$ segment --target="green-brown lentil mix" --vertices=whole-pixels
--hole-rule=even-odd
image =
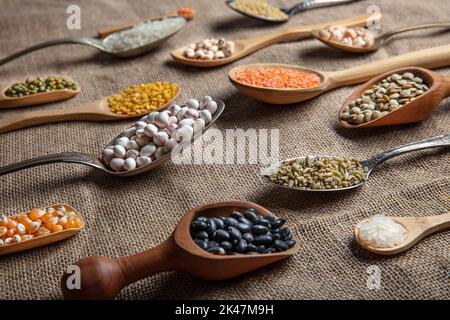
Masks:
[[[39,93],[68,89],[71,90],[77,90],[79,86],[75,83],[62,78],[50,77],[45,78],[39,77],[34,80],[28,79],[22,83],[16,83],[14,84],[6,90],[5,95],[9,97],[20,97],[27,96]]]
[[[336,189],[349,187],[363,182],[369,169],[363,168],[359,161],[354,159],[343,159],[332,157],[312,157],[308,156],[305,158],[299,158],[282,162],[278,167],[275,172],[266,176],[273,182],[284,186],[302,189],[314,189],[318,190],[329,189]]]
[[[423,83],[423,79],[409,72],[401,74],[395,73],[375,84],[365,91],[363,95],[343,108],[340,118],[344,121],[356,125],[368,122],[384,116],[393,111],[405,105],[424,93],[429,89],[427,85]]]

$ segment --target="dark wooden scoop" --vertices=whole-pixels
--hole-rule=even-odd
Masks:
[[[234,277],[293,255],[299,250],[298,244],[285,251],[268,254],[244,255],[215,255],[207,252],[199,247],[193,240],[190,234],[190,224],[194,218],[201,215],[208,217],[230,215],[234,210],[241,211],[253,207],[258,215],[273,215],[270,211],[254,203],[243,201],[226,201],[211,203],[192,209],[185,214],[172,234],[166,241],[157,247],[125,258],[114,259],[98,256],[87,257],[74,264],[80,267],[81,281],[81,289],[67,289],[67,280],[70,274],[64,274],[61,281],[61,288],[65,299],[113,299],[125,287],[138,280],[160,272],[177,270],[188,272],[196,277],[208,280],[222,280]]]

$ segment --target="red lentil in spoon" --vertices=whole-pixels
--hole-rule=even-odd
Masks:
[[[316,74],[311,72],[275,67],[259,67],[255,68],[248,68],[236,73],[235,79],[239,82],[260,87],[270,88],[293,89],[303,89],[316,87],[320,85],[321,81],[320,77]]]

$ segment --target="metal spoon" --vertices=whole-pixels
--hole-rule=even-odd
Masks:
[[[396,29],[385,33],[376,37],[372,46],[368,47],[359,47],[342,44],[341,43],[321,38],[319,33],[321,31],[317,29],[311,32],[312,36],[329,46],[336,48],[343,51],[355,53],[367,53],[377,51],[385,42],[389,38],[400,33],[416,30],[422,29],[444,27],[450,27],[450,22],[441,22],[443,23],[438,23],[424,24],[407,27],[401,28]]]
[[[139,167],[134,170],[118,172],[113,171],[103,163],[100,155],[95,155],[77,152],[63,152],[63,153],[47,155],[5,166],[0,169],[0,176],[25,169],[37,166],[61,162],[66,163],[76,163],[86,165],[103,171],[114,176],[131,176],[143,173],[153,169],[163,164],[172,158],[172,153],[165,154],[165,155],[145,166]],[[225,103],[219,100],[213,100],[217,103],[218,109],[214,114],[211,121],[206,125],[203,131],[204,132],[212,126],[222,113],[225,107]],[[119,134],[106,145],[105,148],[113,144],[122,134]],[[193,142],[197,137],[194,137],[191,142]]]
[[[305,10],[314,8],[337,5],[357,1],[359,0],[305,0],[291,7],[287,8],[279,8],[275,6],[268,4],[270,6],[276,9],[278,9],[285,14],[285,17],[278,19],[265,16],[261,16],[252,14],[248,12],[243,11],[233,6],[234,0],[225,0],[226,5],[235,11],[248,17],[265,21],[279,23],[286,22],[294,15]]]
[[[190,226],[193,219],[200,215],[208,217],[228,216],[234,211],[242,211],[248,208],[254,208],[258,215],[273,215],[269,210],[254,203],[243,201],[225,201],[205,204],[190,210],[184,215],[169,238],[159,246],[127,257],[115,259],[99,256],[90,256],[74,263],[81,269],[81,288],[73,290],[67,287],[69,274],[64,274],[61,280],[61,288],[65,299],[83,299],[88,300],[102,299],[114,299],[123,288],[143,278],[165,271],[185,271],[196,277],[207,280],[223,280],[235,277],[261,267],[289,257],[299,252],[299,244],[297,243],[287,250],[268,254],[240,255],[218,255],[212,254],[200,248],[193,240],[190,233]]]
[[[450,213],[445,214],[420,217],[393,217],[394,221],[402,225],[407,231],[407,236],[402,243],[389,248],[379,247],[375,247],[367,243],[360,239],[358,226],[355,226],[354,232],[356,242],[362,247],[371,252],[382,255],[392,255],[401,253],[407,250],[424,238],[434,233],[450,228]],[[361,223],[365,221],[364,219]]]
[[[46,41],[27,48],[12,54],[6,58],[0,59],[0,65],[4,64],[36,50],[37,50],[52,46],[66,44],[77,44],[89,46],[116,57],[126,58],[140,55],[149,51],[158,46],[179,31],[185,25],[186,21],[185,18],[177,17],[167,19],[178,19],[182,20],[180,27],[167,36],[163,38],[145,44],[141,46],[123,50],[121,51],[116,51],[110,48],[108,44],[113,41],[117,35],[123,32],[127,32],[131,29],[138,27],[140,25],[135,25],[131,28],[113,33],[103,39],[87,38],[68,38]]]
[[[436,147],[450,146],[450,133],[446,134],[397,147],[383,152],[374,156],[369,159],[360,162],[361,166],[368,169],[368,170],[363,179],[360,183],[344,188],[330,189],[312,189],[284,186],[273,182],[268,178],[267,169],[272,173],[279,165],[285,161],[300,159],[304,160],[306,157],[287,159],[274,164],[262,170],[262,178],[279,187],[302,191],[323,192],[331,192],[354,189],[354,188],[361,187],[368,179],[373,170],[381,163],[393,157],[401,155],[409,152]],[[315,160],[318,156],[310,156],[310,160]]]

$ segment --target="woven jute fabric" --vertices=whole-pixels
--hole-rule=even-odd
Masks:
[[[12,214],[58,202],[66,202],[78,209],[86,220],[86,228],[79,234],[62,242],[11,255],[0,257],[0,299],[62,299],[58,281],[68,265],[82,258],[93,255],[121,257],[152,248],[165,240],[188,209],[211,201],[242,199],[255,202],[286,218],[300,244],[300,252],[291,258],[228,281],[210,282],[197,279],[185,273],[167,272],[141,280],[122,291],[119,299],[444,299],[450,298],[449,275],[449,231],[425,239],[404,254],[391,257],[380,257],[364,251],[354,243],[353,227],[360,220],[377,213],[399,216],[441,215],[449,210],[448,175],[449,171],[448,150],[435,149],[411,153],[390,160],[378,168],[364,187],[350,192],[314,194],[283,190],[263,183],[259,177],[260,164],[178,165],[170,162],[151,172],[132,178],[115,178],[81,165],[59,164],[38,167],[0,177],[0,213]],[[269,33],[283,26],[265,24],[245,18],[227,8],[222,0],[160,1],[131,0],[75,1],[81,8],[81,31],[66,28],[67,8],[73,1],[45,0],[12,0],[3,2],[0,14],[0,57],[41,41],[65,37],[94,36],[96,28],[132,19],[162,14],[183,6],[194,6],[199,14],[164,45],[148,54],[128,60],[115,59],[87,47],[69,45],[50,48],[33,53],[0,67],[1,86],[30,77],[58,74],[68,75],[80,83],[82,93],[70,100],[53,104],[0,111],[0,119],[34,110],[69,108],[109,95],[131,84],[161,80],[178,82],[181,88],[178,104],[191,97],[212,96],[226,102],[226,110],[213,127],[224,133],[228,129],[279,129],[280,158],[312,154],[347,156],[363,159],[395,146],[432,137],[449,131],[449,100],[443,102],[430,118],[421,123],[360,131],[349,131],[339,127],[337,116],[339,108],[354,87],[336,89],[310,101],[288,106],[263,104],[240,94],[227,80],[227,71],[233,66],[246,63],[273,62],[302,65],[325,71],[338,70],[416,50],[450,43],[450,32],[431,30],[399,35],[374,54],[357,56],[333,51],[313,39],[274,45],[230,65],[212,69],[198,69],[177,64],[170,58],[169,51],[195,41],[215,35],[233,39],[240,39]],[[108,141],[133,121],[81,122],[74,121],[37,126],[0,135],[0,166],[38,156],[67,151],[76,151],[97,154]],[[446,1],[401,0],[397,1],[360,1],[344,6],[318,9],[299,14],[285,25],[289,26],[336,20],[366,12],[368,6],[374,4],[381,8],[383,30],[414,24],[448,20],[450,9]],[[381,272],[381,286],[373,290],[373,270]],[[285,6],[297,2],[285,0],[277,2]],[[449,68],[437,70],[449,74]]]

